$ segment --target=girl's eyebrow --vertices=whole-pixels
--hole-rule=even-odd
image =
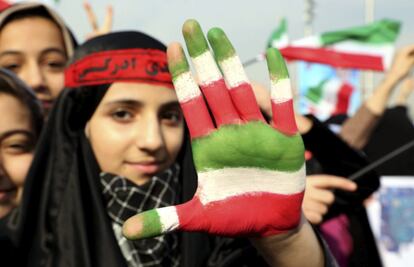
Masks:
[[[161,105],[162,110],[163,109],[176,108],[180,108],[180,105],[178,101],[174,100],[174,101],[167,102]]]
[[[127,99],[119,99],[117,100],[110,101],[106,103],[105,102],[105,106],[110,106],[117,105],[121,104],[122,105],[134,107],[140,107],[145,105],[145,103],[143,101]],[[179,103],[177,100],[173,100],[162,104],[160,108],[164,109],[169,108],[175,108],[180,107]]]
[[[35,137],[33,136],[35,135],[31,132],[27,130],[21,129],[15,129],[17,130],[12,130],[4,132],[5,133],[0,134],[0,141],[2,141],[4,139],[16,134],[20,134],[25,135],[31,138]]]
[[[128,99],[119,99],[117,100],[110,101],[106,103],[105,102],[105,106],[109,106],[122,104],[122,105],[138,107],[142,106],[145,104],[141,101]]]

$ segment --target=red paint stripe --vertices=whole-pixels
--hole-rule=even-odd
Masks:
[[[293,104],[293,100],[291,99],[285,102],[277,103],[272,100],[273,125],[273,127],[283,133],[288,135],[292,135],[296,134],[298,130],[296,124],[294,111]]]
[[[199,97],[194,98],[189,101],[182,103],[180,103],[192,139],[204,136],[215,130],[215,128],[209,113],[205,102],[202,96],[197,96]]]
[[[340,88],[337,94],[337,98],[336,105],[335,109],[332,115],[343,114],[347,114],[349,105],[350,99],[353,89],[352,85],[351,85],[347,83],[343,83]]]
[[[189,202],[177,206],[177,211],[181,230],[190,231],[200,231],[223,236],[267,236],[285,232],[293,229],[297,227],[300,221],[301,213],[301,205],[304,193],[303,192],[290,195],[275,194],[264,192],[260,192],[231,197],[224,200],[212,202],[204,206],[196,196]]]
[[[256,101],[256,99],[252,89],[251,85],[247,83],[243,83],[238,86],[231,89],[229,91],[234,104],[241,118],[246,121],[257,121],[257,120],[265,122],[265,120],[262,114]]]
[[[240,122],[240,118],[234,106],[227,88],[223,79],[221,79],[206,86],[201,86],[201,89],[207,101],[209,107],[214,117],[217,127],[227,124],[236,124]]]
[[[288,60],[301,60],[305,61],[331,65],[335,67],[350,68],[373,70],[380,71],[384,71],[385,67],[383,64],[382,57],[380,56],[376,56],[360,54],[356,54],[334,51],[336,50],[325,48],[318,48],[296,47],[289,46],[281,49],[280,51],[283,56]]]

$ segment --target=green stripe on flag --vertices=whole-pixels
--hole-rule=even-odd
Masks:
[[[325,85],[328,81],[328,79],[324,79],[326,80],[323,80],[317,85],[313,87],[310,87],[305,96],[311,101],[316,104],[320,102],[323,97],[323,89]]]
[[[398,36],[400,28],[400,22],[388,19],[384,19],[364,26],[354,27],[339,31],[328,32],[321,35],[321,39],[322,45],[331,45],[343,41],[352,40],[365,43],[376,44],[382,44],[393,43]]]
[[[280,171],[297,171],[304,165],[304,148],[303,143],[299,134],[288,136],[278,132],[270,126],[261,122],[248,122],[250,123],[239,125],[227,125],[223,126],[208,136],[196,139],[192,142],[194,161],[198,171],[204,171],[227,168],[246,167]],[[259,157],[253,150],[260,151]]]
[[[280,40],[283,35],[287,33],[287,22],[285,18],[283,18],[280,22],[279,27],[273,31],[270,37],[267,42],[267,47],[273,47],[272,43],[275,41]]]

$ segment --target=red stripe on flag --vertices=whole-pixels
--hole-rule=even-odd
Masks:
[[[337,94],[337,98],[336,105],[335,109],[332,115],[343,114],[347,114],[351,95],[353,90],[353,88],[350,84],[346,83],[343,83],[340,88]]]
[[[277,103],[273,101],[272,102],[273,125],[273,127],[283,133],[288,135],[292,135],[296,134],[298,129],[296,124],[293,106],[293,100],[291,99],[285,102]]]
[[[382,57],[369,55],[348,53],[335,51],[336,50],[325,48],[319,48],[297,47],[288,46],[284,48],[280,49],[281,54],[288,60],[299,60],[324,64],[327,64],[335,67],[350,68],[373,70],[380,71],[384,71],[385,68],[383,64]]]
[[[215,130],[215,128],[212,121],[205,102],[202,96],[197,97],[183,103],[180,103],[187,125],[189,129],[190,133],[192,139],[204,136]]]
[[[223,78],[210,84],[205,86],[201,86],[201,89],[207,101],[209,107],[214,117],[217,127],[227,124],[235,124],[241,121],[240,120],[239,116],[234,106],[227,88]]]
[[[260,121],[265,122],[265,121],[257,103],[251,85],[247,83],[243,83],[238,86],[233,88],[229,90],[232,100],[236,107],[238,112],[243,120],[248,121]]]
[[[303,192],[289,195],[276,194],[265,192],[250,192],[247,194],[230,197],[224,200],[211,202],[204,206],[196,196],[189,202],[176,206],[179,219],[180,229],[186,231],[201,231],[224,236],[267,236],[285,232],[293,229],[299,225],[301,214],[301,205],[304,194]]]

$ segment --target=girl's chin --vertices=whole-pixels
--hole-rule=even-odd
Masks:
[[[14,205],[10,204],[8,205],[0,205],[0,218],[2,218],[9,214],[15,207]]]
[[[136,176],[132,175],[125,175],[126,179],[127,179],[137,185],[141,186],[148,182],[153,176],[153,175]]]

